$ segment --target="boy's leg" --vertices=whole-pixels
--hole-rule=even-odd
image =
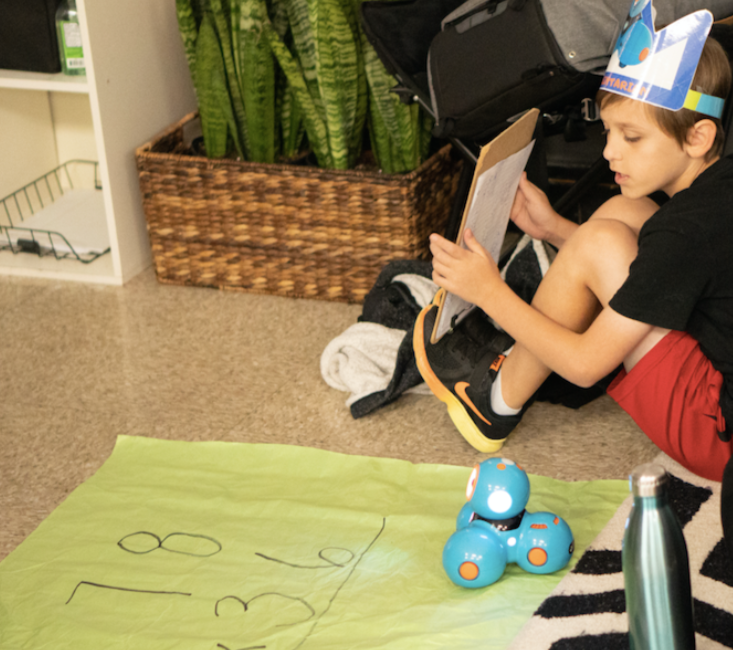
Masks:
[[[429,305],[419,315],[414,328],[413,343],[418,369],[435,395],[446,404],[450,416],[459,431],[470,444],[480,451],[490,453],[500,450],[504,440],[519,422],[533,395],[550,373],[550,369],[520,344],[515,344],[508,356],[487,348],[470,359],[455,355],[443,338],[435,345],[428,343],[438,306]],[[585,330],[627,277],[630,264],[637,254],[638,231],[645,220],[655,211],[657,206],[650,201],[631,201],[622,197],[615,197],[601,207],[589,222],[579,227],[565,243],[540,284],[532,303],[535,308],[562,325],[580,332]],[[495,387],[500,388],[505,406],[513,407],[515,412],[494,409],[492,394]],[[461,339],[462,335],[457,331],[450,336]]]
[[[652,201],[634,201],[618,196],[605,203],[588,222],[579,227],[563,246],[539,286],[532,303],[536,309],[564,326],[577,332],[583,332],[588,328],[601,309],[606,306],[628,275],[629,266],[638,253],[638,230],[658,207]],[[550,374],[551,370],[518,342],[501,366],[502,393],[507,406],[518,408],[527,402]]]

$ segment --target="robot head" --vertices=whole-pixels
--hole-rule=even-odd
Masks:
[[[472,508],[480,517],[491,520],[502,520],[517,516],[525,509],[529,498],[530,488],[529,480],[525,471],[513,461],[506,459],[492,458],[483,461],[474,467],[469,479],[466,492],[466,497]]]

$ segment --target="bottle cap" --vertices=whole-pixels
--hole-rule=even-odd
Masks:
[[[644,464],[634,469],[630,476],[631,490],[634,496],[646,497],[657,496],[661,493],[668,480],[668,476],[666,470],[658,464]]]

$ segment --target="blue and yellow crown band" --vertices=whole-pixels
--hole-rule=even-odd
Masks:
[[[721,118],[723,113],[724,99],[720,98],[698,92],[693,90],[689,90],[686,97],[683,107],[684,108],[717,118]]]

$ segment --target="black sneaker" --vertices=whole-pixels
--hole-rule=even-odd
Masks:
[[[476,338],[476,322],[470,314],[451,332],[433,345],[430,340],[438,310],[437,302],[441,299],[436,295],[436,300],[421,311],[416,321],[413,336],[413,346],[418,370],[435,396],[446,404],[449,415],[459,431],[471,446],[483,453],[492,453],[500,450],[509,434],[517,425],[529,404],[518,414],[513,416],[501,416],[494,413],[490,405],[491,386],[505,358],[502,353],[514,342],[506,334],[497,330],[487,321],[483,340]]]

